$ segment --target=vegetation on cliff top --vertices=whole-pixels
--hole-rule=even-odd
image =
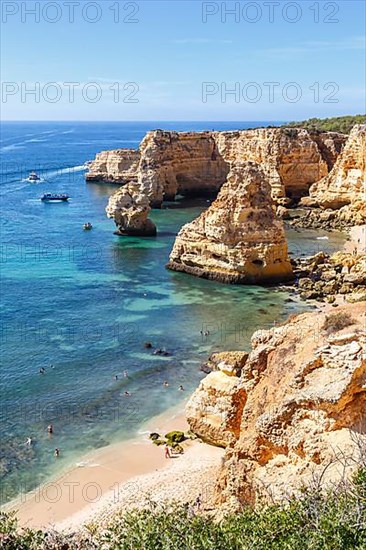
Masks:
[[[304,550],[360,550],[366,548],[366,468],[360,468],[351,482],[342,484],[325,494],[318,489],[304,490],[300,498],[290,500],[285,506],[275,505],[258,509],[247,507],[239,514],[228,516],[219,523],[184,506],[174,506],[167,508],[152,504],[150,509],[117,514],[102,527],[93,524],[80,533],[65,535],[28,529],[19,532],[14,516],[0,513],[0,548],[10,550],[100,550],[178,550],[228,550],[280,550],[298,548]]]
[[[312,118],[304,121],[296,122],[291,122],[283,126],[290,127],[299,127],[304,128],[309,130],[320,131],[332,131],[344,133],[349,134],[355,124],[366,124],[366,115],[350,115],[346,116],[321,119],[317,118]]]

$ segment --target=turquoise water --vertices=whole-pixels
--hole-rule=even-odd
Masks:
[[[0,470],[3,502],[33,488],[67,465],[74,463],[86,452],[137,434],[143,421],[179,402],[183,396],[178,387],[182,384],[187,394],[195,388],[202,376],[199,366],[213,350],[248,348],[251,333],[258,327],[272,326],[303,306],[289,301],[286,293],[259,287],[227,286],[168,271],[165,267],[176,233],[183,224],[195,218],[207,205],[206,200],[181,203],[153,213],[159,232],[157,239],[119,238],[113,234],[115,224],[106,218],[104,210],[110,195],[117,187],[84,183],[83,164],[101,150],[122,147],[136,147],[148,129],[160,127],[184,130],[244,128],[254,123],[125,123],[7,123],[2,125],[1,157],[2,259],[2,300],[1,439]],[[329,241],[317,241],[317,233],[289,231],[290,247],[297,254],[315,252],[324,246],[337,248],[344,237],[333,234]],[[38,198],[46,191],[66,192],[72,197],[68,204],[44,204]],[[169,351],[168,357],[157,356],[143,346],[146,341]],[[43,181],[36,185],[24,180],[32,169],[40,172]],[[90,220],[95,228],[90,232],[84,232],[81,225]],[[60,459],[55,461],[52,454],[55,447],[62,449]],[[55,434],[49,439],[47,427],[52,422]],[[29,435],[35,442],[30,448],[24,444]],[[208,338],[201,337],[200,330],[210,330]],[[169,389],[161,387],[164,380],[170,381]],[[44,375],[38,374],[41,367],[47,369]]]

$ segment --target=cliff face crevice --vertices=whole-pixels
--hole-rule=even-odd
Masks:
[[[328,176],[315,183],[310,187],[310,197],[314,203],[324,208],[338,209],[346,205],[351,205],[366,200],[366,125],[356,125],[352,130],[342,152]]]
[[[170,258],[168,268],[227,283],[245,283],[282,281],[291,278],[292,270],[288,255],[283,223],[276,218],[269,181],[260,166],[254,162],[236,163],[232,165],[230,173],[215,202],[197,219],[183,227],[177,237]]]
[[[345,472],[350,472],[366,449],[366,360],[365,349],[366,339],[364,309],[363,304],[352,304],[337,309],[337,313],[316,312],[299,315],[281,326],[269,331],[259,331],[252,336],[252,349],[226,399],[227,410],[221,419],[221,426],[216,420],[213,426],[207,416],[204,422],[197,420],[202,412],[200,404],[208,400],[213,410],[217,405],[216,395],[221,401],[227,394],[227,384],[224,371],[214,382],[215,392],[211,393],[211,375],[204,379],[187,406],[187,418],[192,429],[203,438],[210,432],[210,442],[215,444],[215,436],[222,443],[221,434],[226,430],[232,436],[227,439],[225,459],[217,489],[217,502],[231,509],[237,509],[246,502],[254,502],[265,493],[267,499],[280,500],[300,490],[302,485],[321,475],[326,483],[339,481]],[[233,396],[234,392],[245,397],[239,410],[235,409],[237,402]],[[338,327],[339,314],[348,319],[347,326]],[[227,423],[227,418],[235,419],[235,425]]]

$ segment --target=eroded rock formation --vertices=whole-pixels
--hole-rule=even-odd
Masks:
[[[116,234],[123,236],[156,236],[156,226],[148,217],[149,213],[151,209],[148,198],[143,194],[139,192],[139,187],[135,184],[128,184],[120,189],[117,193],[112,196],[106,209],[108,217],[113,218],[117,226]]]
[[[218,151],[227,162],[231,163],[236,162],[253,161],[259,163],[266,174],[271,185],[273,198],[280,204],[288,202],[284,199],[298,199],[307,194],[311,184],[328,174],[341,150],[346,139],[345,135],[332,132],[318,133],[299,128],[264,128],[237,132],[219,132],[215,133]]]
[[[330,313],[320,312],[299,315],[283,325],[269,330],[255,332],[252,339],[252,351],[241,366],[239,375],[233,384],[233,376],[222,369],[205,378],[187,405],[188,420],[193,430],[201,437],[219,445],[226,444],[226,453],[217,493],[218,502],[233,510],[248,502],[254,503],[260,496],[280,500],[301,489],[302,484],[308,484],[318,476],[323,475],[323,484],[336,481],[355,467],[366,447],[366,364],[365,349],[366,339],[364,307],[360,304],[351,304]]]
[[[140,146],[139,151],[124,149],[99,153],[89,167],[89,171],[86,175],[87,181],[98,181],[124,184],[131,181],[139,183],[140,191],[147,195],[153,207],[159,207],[164,200],[173,200],[177,194],[188,195],[216,194],[224,183],[232,163],[251,161],[259,163],[269,178],[274,199],[280,202],[287,198],[297,199],[307,194],[310,185],[327,174],[332,167],[347,137],[333,132],[315,133],[303,129],[269,128],[260,129],[228,132],[175,132],[158,130],[147,133]]]
[[[140,152],[132,149],[120,149],[118,150],[104,151],[97,154],[95,160],[88,165],[88,171],[86,174],[86,181],[93,182],[97,182],[114,183],[123,185],[129,182],[137,181],[137,175],[140,158]]]
[[[314,209],[295,222],[299,225],[303,226],[339,228],[354,225],[362,225],[366,220],[366,125],[356,125],[352,130],[342,152],[328,176],[313,184],[310,188],[310,196],[302,199],[302,204]],[[322,208],[317,210],[316,206]]]
[[[199,433],[206,442],[219,446],[225,447],[239,436],[238,428],[245,401],[245,393],[238,388],[240,374],[249,354],[245,352],[224,352],[214,354],[210,358],[210,368],[213,372],[203,379],[199,387],[186,406],[186,415],[192,431]]]
[[[291,277],[292,269],[289,261],[286,241],[282,222],[276,218],[269,181],[261,167],[253,162],[235,162],[215,202],[195,220],[182,228],[177,237],[171,254],[168,266],[171,270],[180,271],[227,283],[253,283],[283,281]]]
[[[214,135],[209,132],[182,132],[182,133],[158,130],[148,133],[140,145],[141,161],[139,166],[138,181],[142,192],[148,196],[151,204],[159,207],[164,200],[173,200],[177,194],[188,195],[205,195],[216,194],[225,181],[229,170],[229,166],[218,152]]]
[[[323,208],[339,209],[343,206],[366,200],[366,125],[356,125],[352,130],[341,154],[338,158],[334,167],[328,176],[313,184],[310,189],[310,199]]]

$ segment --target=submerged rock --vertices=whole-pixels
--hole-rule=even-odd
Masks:
[[[292,278],[292,268],[289,259],[283,224],[276,218],[269,181],[260,166],[254,162],[234,163],[230,173],[215,202],[195,220],[182,228],[177,237],[167,267],[176,271],[180,271],[226,283],[247,283],[278,282]]]

